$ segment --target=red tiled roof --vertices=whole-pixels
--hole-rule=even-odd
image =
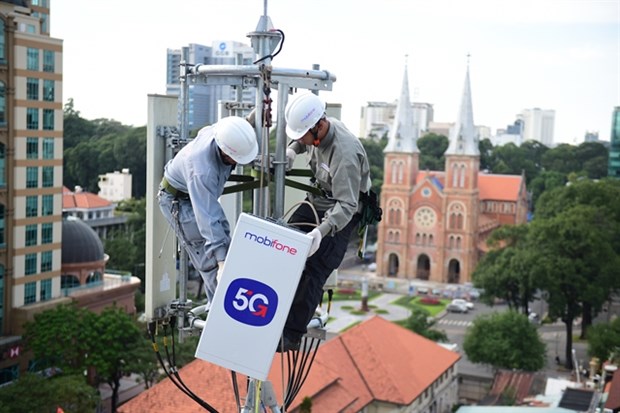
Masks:
[[[620,369],[615,371],[611,381],[607,400],[605,404],[605,408],[615,410],[620,408]]]
[[[521,188],[523,177],[519,175],[506,175],[484,174],[478,174],[479,199],[482,200],[513,201],[517,201],[519,198],[519,192]]]
[[[357,412],[375,400],[402,405],[408,405],[442,374],[459,360],[460,355],[376,315],[327,342],[320,347],[306,381],[288,410],[294,412],[306,396],[311,398],[313,412]],[[229,371],[202,360],[196,360],[179,370],[186,385],[220,412],[235,412],[236,408]],[[205,410],[185,395],[166,379],[118,408],[118,413],[132,413],[158,411],[174,411],[180,413],[201,412]],[[276,353],[269,376],[279,402],[282,401],[282,380],[280,355]],[[283,364],[288,365],[285,357]],[[245,388],[241,382],[239,388]],[[243,390],[241,396],[246,396]]]
[[[94,194],[87,192],[73,192],[63,186],[63,209],[86,209],[103,208],[111,206],[111,202]]]
[[[503,175],[479,173],[478,178],[479,200],[485,200],[508,201],[517,201],[519,198],[519,193],[523,181],[523,177],[519,175]],[[445,172],[441,171],[419,171],[417,179],[417,183],[421,183],[427,177],[431,179],[435,178],[442,186],[445,186]]]

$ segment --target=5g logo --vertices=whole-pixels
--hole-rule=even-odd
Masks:
[[[275,291],[267,285],[255,280],[243,278],[239,278],[231,282],[226,292],[224,302],[224,307],[227,314],[234,319],[242,323],[254,326],[265,326],[271,322],[275,314],[278,303],[278,297]]]

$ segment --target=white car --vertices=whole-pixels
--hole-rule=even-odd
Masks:
[[[448,307],[448,311],[450,311],[450,305],[455,311],[456,312],[467,312],[465,311],[458,311],[457,308],[464,307],[469,311],[474,309],[474,303],[466,300],[464,299],[453,299],[451,303]]]
[[[469,309],[468,308],[466,304],[465,300],[459,299],[455,299],[446,307],[446,311],[449,312],[467,313]]]
[[[467,306],[468,310],[473,310],[474,308],[474,303],[470,301],[468,301],[464,299],[455,299],[451,302],[457,302],[466,306]]]

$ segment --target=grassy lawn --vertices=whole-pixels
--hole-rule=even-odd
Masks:
[[[440,304],[436,305],[429,305],[421,303],[420,299],[424,297],[415,297],[403,296],[396,300],[393,304],[399,305],[408,308],[412,308],[416,307],[425,309],[429,312],[431,316],[436,316],[439,312],[443,311],[450,302],[450,299],[440,299]]]

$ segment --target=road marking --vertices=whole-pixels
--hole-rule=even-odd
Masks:
[[[440,319],[442,320],[439,320],[438,324],[443,325],[450,325],[468,327],[472,325],[472,321],[460,320]]]

